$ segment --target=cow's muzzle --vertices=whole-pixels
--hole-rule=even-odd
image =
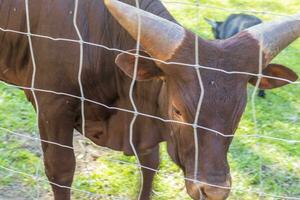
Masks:
[[[195,200],[226,200],[229,195],[230,192],[231,180],[229,175],[225,183],[213,184],[199,183],[195,183],[191,181],[186,181],[186,186],[188,194]]]

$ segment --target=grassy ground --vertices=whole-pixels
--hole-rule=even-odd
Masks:
[[[229,157],[232,173],[234,189],[231,194],[229,200],[246,200],[259,199],[256,191],[262,191],[269,194],[300,197],[300,144],[289,143],[268,139],[261,139],[253,137],[243,137],[243,135],[255,135],[251,104],[249,103],[230,150]],[[136,159],[126,157],[119,153],[101,150],[101,156],[93,161],[89,160],[89,165],[83,162],[82,153],[77,154],[78,160],[82,161],[77,171],[77,175],[73,187],[99,194],[108,195],[116,199],[115,197],[132,199],[136,196],[139,180],[139,173],[135,166],[114,161],[119,160],[134,164]],[[300,85],[292,85],[267,92],[267,99],[255,99],[257,120],[257,124],[259,135],[283,138],[293,140],[300,140]],[[300,0],[285,0],[283,4],[279,1],[271,0],[262,1],[258,0],[201,0],[200,12],[193,6],[182,4],[166,4],[174,16],[185,26],[205,38],[212,38],[209,26],[204,22],[203,17],[222,20],[229,14],[221,9],[239,10],[249,10],[268,11],[278,13],[294,13],[300,11]],[[40,160],[40,152],[36,142],[13,136],[0,128],[0,165],[16,169],[31,174],[39,174],[44,177]],[[35,117],[32,109],[25,99],[20,91],[0,85],[0,127],[28,135],[35,136]],[[160,173],[155,177],[154,194],[154,200],[181,199],[190,199],[186,195],[181,172],[169,159],[162,144]],[[44,197],[48,189],[46,182],[39,182],[37,189],[37,182],[30,177],[10,172],[0,169],[0,199],[20,199],[20,194],[25,199],[32,199],[38,195]],[[290,67],[300,75],[300,42],[298,41],[281,53],[275,61]],[[80,192],[74,192],[75,199],[101,199],[97,197],[86,195]],[[258,14],[262,19],[267,20],[278,18],[274,15]],[[179,0],[185,3],[193,3],[193,1],[185,0]],[[249,87],[249,97],[253,91],[253,87]],[[277,199],[269,196],[261,199]],[[218,7],[213,9],[204,5]],[[102,198],[108,199],[108,196]]]

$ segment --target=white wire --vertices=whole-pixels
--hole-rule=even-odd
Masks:
[[[235,13],[239,12],[246,13],[251,13],[267,15],[276,16],[287,17],[291,17],[290,15],[286,14],[273,12],[267,11],[262,11],[239,9],[238,10],[234,9],[225,8],[221,7],[213,6],[206,4],[202,4],[199,6],[195,5],[195,3],[189,2],[170,1],[167,0],[161,0],[162,3],[167,4],[176,4],[189,6],[196,7],[208,8],[210,9],[219,10],[231,13]]]
[[[36,64],[32,42],[30,33],[31,33],[30,21],[30,17],[28,0],[25,0],[26,19],[27,33],[28,33],[27,37],[30,50],[30,52],[32,63],[32,67],[33,67],[31,83],[31,88],[35,88],[36,72],[37,69]],[[36,94],[35,95],[35,90],[31,89],[32,94],[34,101],[36,109],[36,116],[37,128],[39,131],[39,106]],[[36,196],[37,200],[39,199],[40,194],[39,190],[39,186],[37,183],[36,188],[37,191]],[[39,174],[39,166],[37,163],[36,168],[36,176],[40,175]]]
[[[221,69],[210,67],[198,65],[199,66],[185,63],[177,62],[173,62],[163,61],[155,58],[139,55],[137,55],[141,58],[150,60],[164,64],[169,65],[176,65],[184,67],[187,67],[200,68],[220,72],[227,74],[238,74],[258,77],[259,75],[254,73],[238,71],[229,71]],[[42,35],[23,32],[9,29],[5,29],[0,27],[0,31],[7,32],[15,33],[25,35],[29,35],[33,37],[37,37],[51,40],[56,41],[63,41],[67,42],[80,43],[80,42],[81,41],[72,39],[64,38],[57,38],[49,36]],[[92,45],[90,46],[100,47],[110,51],[114,51],[127,54],[130,55],[137,56],[135,55],[137,54],[126,51],[114,48],[111,48],[103,45],[85,41],[82,41],[83,44]],[[300,84],[300,81],[294,81],[294,82],[287,79],[271,76],[263,75],[260,77],[271,79],[283,81],[292,84]]]
[[[78,81],[80,90],[81,98],[81,108],[82,126],[82,132],[83,136],[86,136],[85,125],[85,109],[84,100],[85,98],[82,81],[83,60],[83,52],[84,54],[83,47],[83,41],[82,36],[79,29],[77,24],[78,8],[78,0],[74,0],[75,6],[74,8],[73,23],[75,29],[78,37],[79,38],[80,50],[79,70],[78,73]]]
[[[204,94],[203,83],[201,78],[200,71],[199,69],[196,70],[200,89],[200,93],[198,102],[195,116],[194,121],[193,132],[195,149],[194,162],[194,175],[193,179],[196,180],[198,180],[197,176],[198,176],[199,155],[199,140],[197,130],[197,126],[199,117]],[[195,63],[197,64],[199,63],[198,58],[199,53],[198,52],[198,37],[196,33],[195,36]],[[197,189],[199,193],[199,200],[205,199],[202,192],[199,186],[198,185]],[[197,184],[196,181],[194,181],[194,184]]]
[[[140,12],[138,12],[137,19],[138,28],[136,44],[136,51],[134,67],[133,75],[129,91],[129,95],[130,101],[134,111],[134,115],[132,119],[130,124],[129,135],[129,142],[138,164],[141,165],[137,150],[136,150],[133,139],[134,129],[134,125],[138,116],[138,111],[133,96],[135,83],[137,78],[137,74],[139,59],[140,44],[141,36],[141,21]],[[143,168],[139,167],[140,177],[140,188],[138,196],[138,200],[142,199],[141,198],[144,181],[144,177],[143,174],[142,169]],[[140,9],[139,8],[139,0],[135,0],[136,8]]]
[[[261,77],[259,76],[252,94],[251,99],[252,114],[254,125],[255,134],[258,135],[259,133],[259,128],[258,130],[256,111],[255,100],[258,89],[261,82]],[[260,35],[260,41],[259,60],[259,65],[258,67],[259,73],[261,76],[263,69],[263,35]],[[259,196],[261,199],[263,193],[263,189],[262,170],[262,158],[260,153],[259,155],[259,185],[260,191]],[[259,140],[256,144],[258,147],[259,148],[260,148],[260,144]]]
[[[136,60],[135,64],[134,75],[130,90],[130,99],[133,105],[134,111],[129,110],[120,108],[112,107],[85,98],[84,95],[83,88],[81,80],[81,76],[83,64],[83,44],[87,44],[104,48],[108,50],[121,52],[129,54],[131,53],[117,49],[107,47],[103,45],[87,42],[82,39],[81,35],[76,23],[76,19],[78,7],[78,0],[75,0],[74,16],[73,21],[76,30],[79,38],[79,40],[76,40],[64,38],[55,38],[48,36],[33,34],[30,31],[29,13],[28,4],[28,0],[25,0],[26,6],[27,32],[23,32],[7,29],[0,28],[1,31],[22,34],[27,35],[29,43],[33,67],[32,82],[30,87],[13,86],[9,84],[5,84],[13,87],[30,90],[32,91],[33,97],[36,105],[37,115],[37,120],[39,115],[38,106],[38,102],[35,93],[36,91],[43,92],[47,92],[56,94],[69,96],[80,99],[82,104],[82,116],[83,124],[82,122],[83,135],[85,131],[84,101],[88,101],[105,107],[110,109],[114,109],[126,112],[133,113],[134,115],[133,119],[130,125],[130,138],[133,149],[134,152],[138,161],[138,165],[141,166],[139,160],[137,153],[132,140],[133,138],[133,126],[137,116],[141,115],[161,120],[161,121],[166,122],[178,123],[193,126],[194,130],[194,135],[197,128],[201,128],[218,134],[224,137],[233,137],[233,135],[226,135],[217,131],[204,127],[197,125],[197,123],[199,115],[204,94],[204,87],[203,89],[199,101],[197,108],[196,118],[194,124],[184,123],[172,120],[166,120],[159,117],[153,116],[143,113],[139,113],[136,108],[133,97],[133,90],[136,78],[137,66],[138,62],[138,58],[141,57],[159,62],[163,62],[165,64],[175,64],[184,66],[193,67],[197,70],[197,74],[199,81],[200,87],[203,87],[203,85],[199,69],[201,68],[206,69],[222,72],[228,74],[239,74],[250,75],[259,77],[258,82],[262,77],[285,81],[294,84],[300,84],[300,81],[296,82],[292,82],[286,79],[279,78],[275,77],[266,76],[261,74],[256,74],[245,72],[232,71],[228,71],[202,66],[201,67],[197,61],[196,65],[192,65],[183,63],[171,62],[164,62],[157,59],[150,58],[142,56],[138,54],[139,46],[139,38],[137,44],[137,53],[132,55],[136,55]],[[58,41],[74,42],[80,44],[80,63],[78,76],[78,80],[80,88],[81,96],[77,96],[70,94],[35,88],[36,65],[34,55],[32,44],[31,37],[38,37]],[[261,136],[257,135],[244,135],[241,137],[256,137],[268,139],[272,139],[280,141],[291,143],[299,143],[300,141],[294,140],[289,140],[278,138],[271,137],[267,136]],[[66,148],[74,148],[59,144],[54,142],[39,140],[45,142],[53,144],[62,146]],[[300,198],[288,197],[279,197],[277,198],[296,199]],[[139,23],[139,30],[138,39],[140,36],[140,20]],[[261,12],[264,14],[271,14],[273,13]],[[256,117],[254,112],[255,120],[256,122]],[[195,158],[199,158],[195,154]],[[253,90],[257,90],[258,84],[257,87]],[[137,8],[138,6],[138,0],[137,0]],[[195,142],[197,137],[196,133]],[[142,177],[142,171],[141,173],[141,179]],[[181,3],[179,2],[173,2],[176,3]],[[137,17],[140,19],[140,16]],[[195,53],[198,55],[198,52]],[[141,170],[141,167],[138,168]],[[201,5],[204,6],[208,5]]]
[[[197,176],[198,176],[199,155],[199,140],[197,130],[197,126],[199,118],[201,107],[203,102],[204,94],[205,94],[204,87],[200,71],[199,67],[198,69],[197,67],[196,71],[199,85],[200,89],[200,93],[198,102],[195,116],[193,129],[194,137],[195,153],[195,157],[194,162],[195,160],[194,171],[194,180],[198,180]],[[199,66],[199,41],[198,36],[199,35],[195,34],[195,63],[198,67]],[[199,198],[200,200],[204,199],[204,196],[200,187],[197,187],[197,188],[199,192]],[[199,8],[198,13],[198,19],[199,21],[200,10]],[[200,5],[199,1],[197,1],[197,5],[201,6]],[[196,182],[193,183],[196,184]]]
[[[237,188],[227,187],[222,186],[196,180],[184,177],[184,180],[194,182],[196,181],[199,184],[207,185],[213,187],[218,188],[231,190],[244,192],[260,194],[262,192],[257,191],[241,189]],[[15,135],[19,137],[24,137],[32,140],[41,141],[49,144],[56,145],[74,150],[74,148],[72,147],[53,142],[45,140],[41,140],[40,138],[37,138],[26,135],[21,134],[13,132],[13,131],[3,128],[0,127],[0,129],[11,134]],[[129,165],[133,165],[139,168],[142,168],[150,170],[161,174],[166,177],[174,177],[174,175],[169,173],[163,173],[156,169],[141,165],[138,163],[133,163],[125,161],[108,158],[104,158],[111,161],[112,161],[121,163]],[[268,196],[276,198],[290,199],[295,200],[300,200],[300,197],[296,197],[280,196],[274,195],[267,193],[262,193],[263,196]],[[103,148],[110,150],[109,148]],[[70,187],[64,186],[62,186],[68,188]],[[0,167],[1,169],[1,164]]]
[[[248,134],[240,135],[236,135],[230,134],[232,135],[222,133],[216,130],[211,129],[203,126],[197,125],[196,124],[197,128],[202,129],[208,131],[207,133],[211,134],[213,133],[221,136],[230,138],[231,137],[250,137],[259,138],[270,139],[287,143],[294,144],[300,143],[300,140],[291,140],[280,138],[269,136],[258,135],[252,134],[254,135]],[[2,83],[7,86],[15,88],[17,88],[25,90],[30,90],[32,89],[36,91],[54,94],[58,95],[62,95],[74,98],[81,99],[81,97],[79,96],[74,95],[62,92],[57,92],[55,91],[36,88],[25,87],[21,86],[17,86],[6,83],[2,81],[0,81],[0,83]],[[190,126],[196,126],[193,124],[174,120],[170,120],[140,112],[137,112],[138,114],[139,115],[154,119],[156,119],[166,123],[175,123]],[[102,106],[108,109],[114,110],[118,110],[124,112],[135,114],[135,112],[127,109],[110,106],[90,99],[85,98],[83,99],[87,102],[93,103],[97,105]]]
[[[15,169],[9,168],[2,165],[0,165],[0,168],[8,171],[32,178],[34,180],[36,180],[44,182],[49,184],[54,185],[58,187],[72,190],[78,192],[84,193],[84,194],[96,196],[96,197],[106,199],[114,199],[112,200],[120,199],[124,200],[124,197],[120,198],[122,197],[117,198],[113,197],[110,195],[96,194],[98,193],[88,192],[88,191],[75,188],[62,185],[56,183],[45,179],[40,178],[42,177],[37,177],[34,175],[27,173],[19,171]]]

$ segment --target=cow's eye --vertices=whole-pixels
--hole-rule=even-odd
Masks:
[[[172,110],[173,108],[173,113],[178,116],[182,116],[181,112],[175,107],[173,106]]]

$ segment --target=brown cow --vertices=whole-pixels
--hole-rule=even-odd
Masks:
[[[123,50],[135,49],[137,36],[137,14],[141,16],[141,37],[142,55],[166,61],[195,64],[195,35],[178,24],[158,0],[139,0],[141,11],[133,7],[115,0],[106,0],[106,7],[103,2],[98,0],[85,0],[79,2],[77,21],[83,40]],[[199,59],[200,65],[227,71],[241,71],[258,74],[260,43],[263,51],[263,73],[295,81],[298,75],[281,65],[267,65],[279,52],[300,36],[300,22],[298,14],[298,19],[287,18],[278,22],[263,24],[242,32],[234,37],[223,41],[206,41],[199,38]],[[139,112],[186,123],[193,123],[198,102],[201,92],[195,68],[159,62],[140,57],[138,66],[137,79],[133,94]],[[110,106],[133,110],[128,94],[133,72],[135,56],[85,44],[84,48],[82,80],[85,98]],[[249,75],[241,74],[228,74],[213,70],[200,69],[205,92],[198,124],[228,134],[234,134],[246,104],[246,91],[248,82],[255,84],[257,79]],[[176,123],[165,123],[160,120],[139,115],[134,126],[133,142],[137,150],[142,165],[156,169],[158,165],[158,144],[162,141],[167,141],[168,151],[173,160],[180,166],[186,178],[194,178],[195,154],[195,144],[192,126]],[[79,52],[79,42],[55,41],[40,37],[32,37],[33,48],[37,69],[36,73],[35,88],[67,93],[80,96],[78,80]],[[36,91],[38,105],[35,105],[31,91],[27,90],[25,94],[35,107],[39,109],[39,121],[40,135],[42,139],[72,146],[73,128],[82,132],[81,102],[78,98],[46,92]],[[121,151],[132,156],[133,152],[129,144],[129,126],[134,114],[109,108],[86,101],[84,110],[86,122],[85,127],[86,136],[99,145]],[[78,39],[73,23],[74,0],[29,0],[31,32],[37,34],[63,38]],[[199,161],[196,175],[197,180],[225,187],[230,187],[230,176],[226,155],[232,138],[224,137],[202,128],[198,128]],[[16,85],[30,87],[33,68],[27,36],[9,32],[0,32],[0,79]],[[70,149],[47,143],[42,143],[46,173],[50,181],[57,184],[52,186],[56,200],[70,200],[70,190],[64,186],[71,187],[75,166],[74,152]],[[25,4],[23,0],[0,0],[0,27],[26,32]],[[209,200],[222,200],[227,198],[230,190],[196,182],[186,181],[187,191],[193,199],[205,198]],[[141,196],[143,200],[150,198],[151,184],[154,173],[143,168],[144,180]],[[266,89],[279,87],[288,82],[263,78],[259,87]],[[132,1],[127,3],[134,5]]]

